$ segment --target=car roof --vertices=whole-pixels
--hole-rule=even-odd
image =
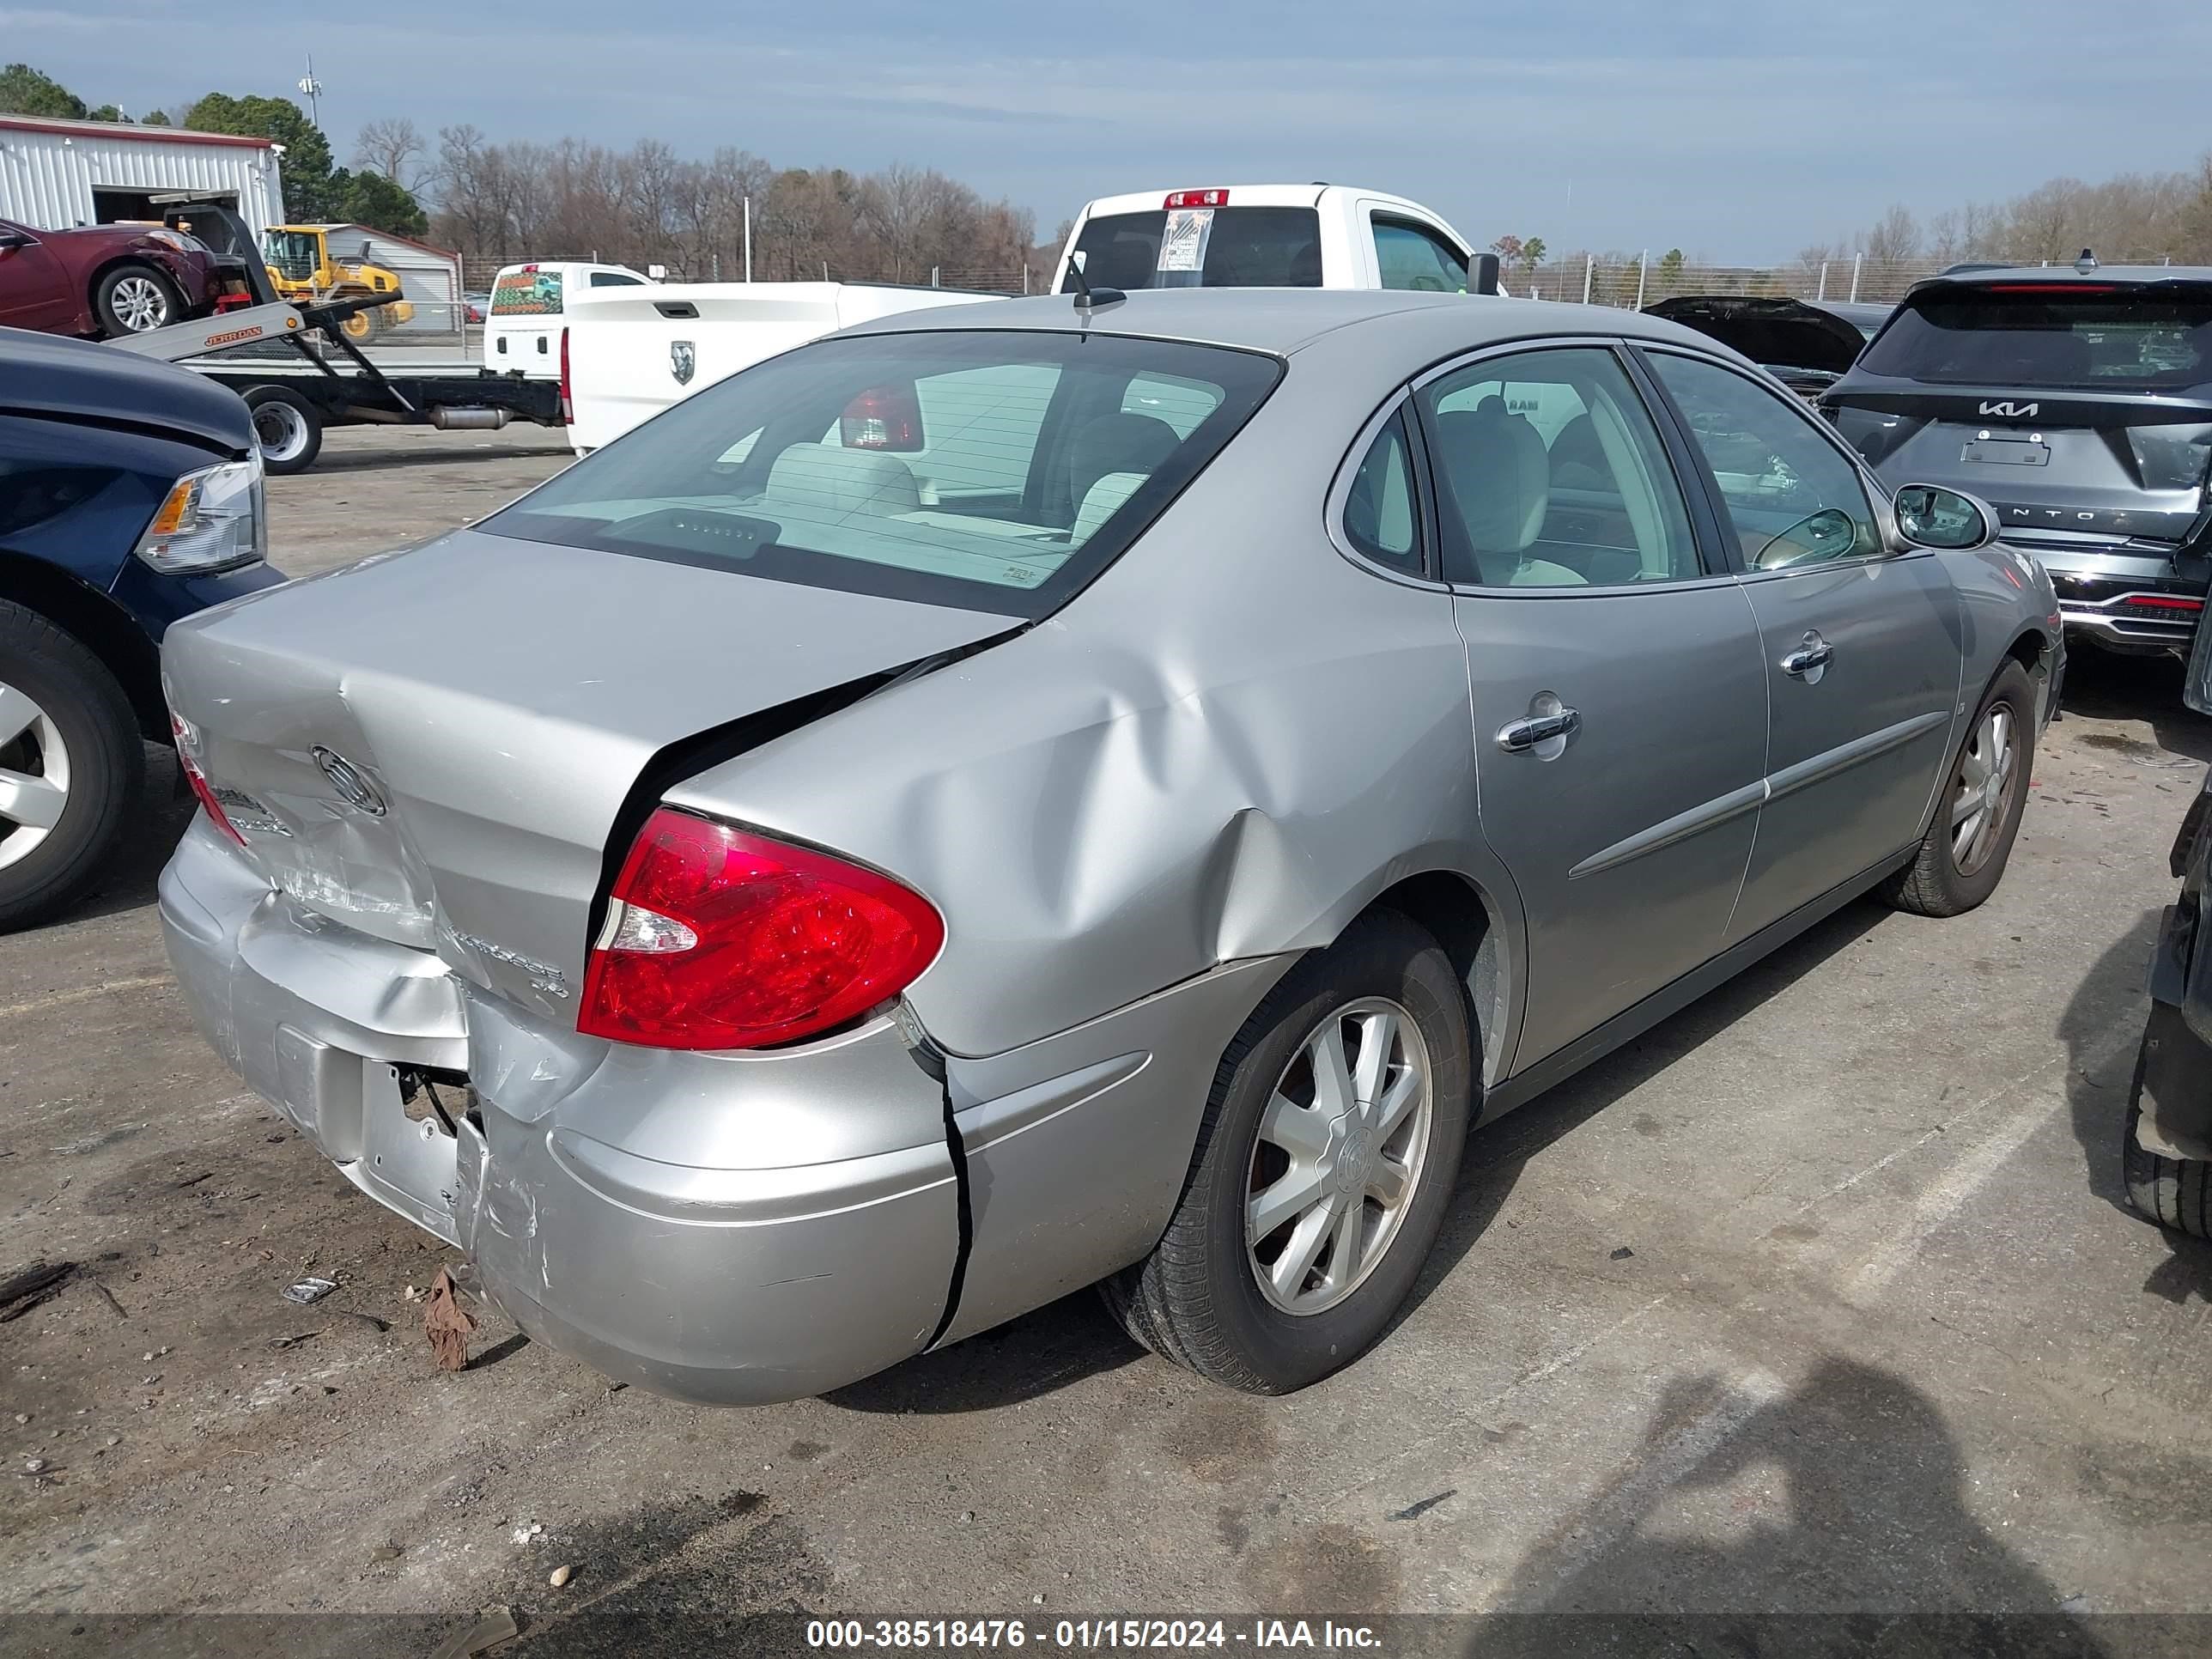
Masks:
[[[1141,290],[1091,312],[1087,325],[1069,295],[1055,295],[975,306],[893,313],[845,332],[966,331],[979,329],[1048,330],[1172,339],[1291,356],[1326,335],[1354,327],[1415,339],[1449,331],[1454,350],[1534,336],[1598,334],[1692,343],[1712,350],[1716,343],[1683,326],[1624,309],[1510,298],[1397,290],[1220,288]]]
[[[2069,264],[2050,266],[1981,266],[1949,271],[1915,284],[1915,290],[1938,288],[1969,288],[2026,283],[2058,286],[2081,284],[2088,286],[2172,283],[2212,283],[2212,267],[2175,265],[2097,265],[2082,271]]]
[[[1437,210],[1413,199],[1389,192],[1352,185],[1315,181],[1293,183],[1170,185],[1154,190],[1125,192],[1097,198],[1085,204],[1083,218],[1163,210],[1166,196],[1181,191],[1217,190],[1227,192],[1227,207],[1316,207],[1329,194],[1352,195],[1375,204],[1406,210],[1426,218],[1437,218]]]

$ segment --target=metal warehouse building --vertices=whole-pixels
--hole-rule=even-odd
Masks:
[[[63,229],[95,223],[161,218],[157,197],[181,192],[234,206],[257,235],[270,223],[283,222],[279,146],[265,139],[116,123],[50,119],[0,113],[0,216],[37,229]]]
[[[355,223],[326,224],[331,257],[347,264],[372,263],[391,270],[399,278],[403,292],[415,307],[412,321],[401,326],[404,332],[451,331],[462,326],[458,309],[461,295],[462,261],[459,255],[414,240]]]

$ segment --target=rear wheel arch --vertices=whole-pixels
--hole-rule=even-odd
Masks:
[[[2022,629],[2006,648],[2005,656],[2019,662],[2033,678],[2039,678],[2045,674],[2051,643],[2050,637],[2039,628],[2032,625]]]
[[[80,580],[42,561],[0,550],[0,596],[46,617],[76,638],[99,659],[127,696],[143,736],[154,742],[167,742],[167,718],[161,689],[158,651],[136,622],[109,597]]]
[[[1469,1012],[1482,1052],[1477,1074],[1478,1087],[1498,1076],[1509,1012],[1515,1012],[1513,973],[1507,912],[1486,887],[1455,870],[1436,869],[1402,878],[1376,895],[1359,914],[1386,908],[1401,914],[1431,934],[1445,951],[1468,994]]]

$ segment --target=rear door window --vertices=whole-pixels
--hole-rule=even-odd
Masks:
[[[1176,210],[1177,235],[1163,255],[1170,215],[1165,210],[1093,217],[1085,222],[1075,248],[1085,257],[1082,272],[1088,285],[1130,290],[1182,287],[1322,287],[1319,216],[1313,208],[1234,206]],[[1073,284],[1063,272],[1060,292],[1073,292]]]
[[[1419,393],[1438,495],[1444,574],[1449,580],[1491,587],[1573,587],[1682,580],[1703,575],[1684,498],[1650,415],[1617,358],[1602,348],[1575,347],[1534,350],[1480,361],[1433,381]]]
[[[1873,374],[1929,383],[2020,388],[2087,388],[2132,392],[2188,387],[2212,381],[2212,289],[2197,286],[2134,289],[2087,284],[2021,283],[1938,290],[1909,300],[1860,361]]]
[[[642,279],[616,272],[595,271],[590,274],[588,285],[592,288],[642,285]]]
[[[562,273],[556,270],[505,271],[496,276],[490,310],[493,316],[542,316],[560,314],[563,308]]]
[[[480,527],[492,533],[739,571],[757,577],[1034,617],[1048,614],[1113,561],[1230,440],[1279,380],[1279,358],[1224,348],[1076,333],[977,331],[899,333],[826,339],[760,363],[709,387],[573,466]]]

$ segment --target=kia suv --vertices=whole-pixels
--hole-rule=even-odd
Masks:
[[[1994,505],[2007,542],[2034,553],[2051,574],[2070,638],[2138,655],[2188,652],[2212,575],[2212,519],[2205,487],[2212,451],[2212,268],[2098,266],[2087,253],[2075,267],[1975,270],[1917,283],[1853,368],[1820,398],[1820,407],[1887,482],[1934,482],[1978,495]]]

